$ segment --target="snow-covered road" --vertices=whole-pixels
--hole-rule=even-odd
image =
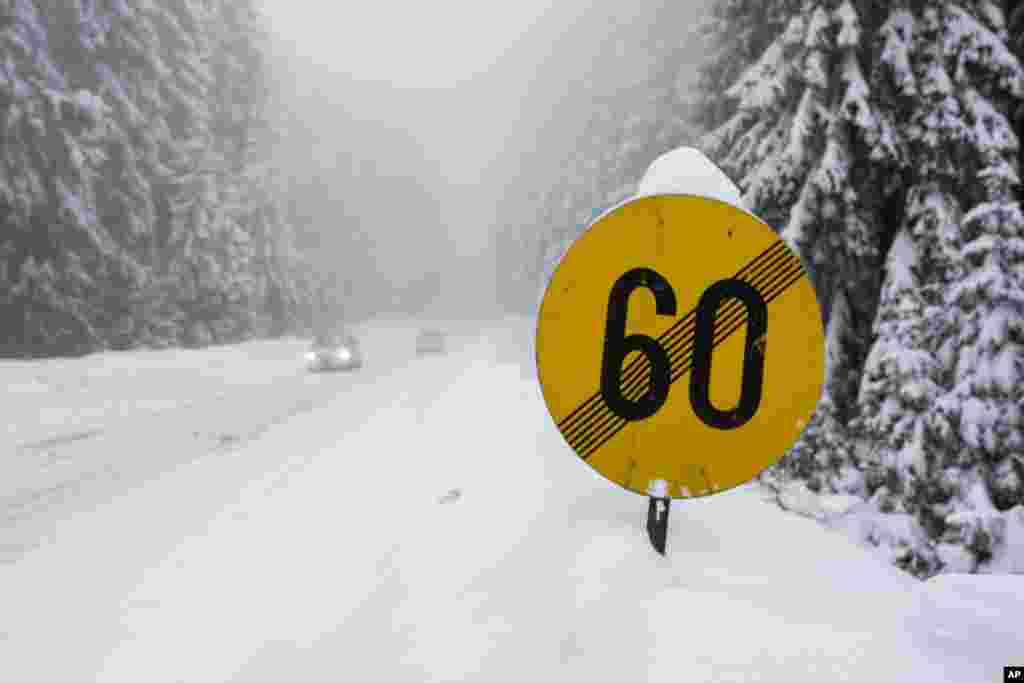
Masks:
[[[13,478],[3,529],[13,549],[0,567],[0,679],[22,682],[389,681],[807,681],[996,681],[1024,644],[1015,632],[1024,600],[1013,577],[969,577],[970,581],[919,583],[819,525],[769,505],[753,486],[674,506],[667,558],[654,554],[643,533],[646,502],[607,483],[577,461],[547,417],[538,389],[516,363],[528,328],[515,320],[478,329],[463,325],[448,356],[416,359],[412,353],[414,325],[381,321],[363,328],[369,364],[358,374],[310,376],[294,370],[301,341],[267,342],[203,351],[110,355],[106,361],[83,359],[54,371],[43,364],[10,364],[22,388],[3,397],[21,411],[17,445],[58,439],[44,449],[64,465],[60,476],[36,464],[4,465]],[[92,422],[61,427],[58,420],[35,419],[11,397],[33,395],[25,385],[74,376],[79,367],[96,387],[64,402],[66,413],[88,398],[124,408],[93,412]],[[114,474],[102,486],[95,477],[78,494],[25,510],[31,487],[52,487],[84,471],[88,456]],[[135,400],[145,394],[163,397],[162,414],[144,414]],[[193,370],[203,365],[235,368],[217,378]],[[91,429],[95,435],[59,440]]]

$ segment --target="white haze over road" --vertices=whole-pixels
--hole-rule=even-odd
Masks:
[[[204,418],[186,406],[165,406],[161,425],[96,413],[92,425],[105,435],[64,442],[56,426],[21,432],[36,442],[49,433],[53,458],[107,458],[108,471],[138,460],[172,459],[173,470],[151,475],[86,506],[66,498],[4,525],[5,536],[33,527],[46,537],[0,564],[0,677],[21,683],[74,681],[170,683],[371,680],[417,683],[425,681],[757,681],[815,683],[824,680],[973,683],[995,679],[1023,648],[1014,628],[1023,605],[1014,577],[951,577],[920,583],[812,521],[780,511],[751,486],[673,506],[667,558],[653,553],[643,532],[645,500],[610,485],[576,460],[547,416],[537,385],[524,370],[531,320],[511,319],[456,331],[449,356],[414,358],[415,322],[378,321],[359,329],[367,341],[368,364],[360,373],[310,376],[297,372],[299,341],[268,342],[196,351],[106,354],[74,360],[7,364],[22,380],[3,396],[6,408],[36,389],[56,411],[64,400],[114,405],[110,393],[183,397],[201,367],[220,367],[220,404],[211,383],[193,397],[211,414],[233,404],[230,448],[212,451],[204,441],[189,458],[160,448]],[[121,433],[118,453],[90,451],[90,442]],[[58,377],[88,377],[82,390],[55,386]],[[150,381],[133,384],[126,378],[133,364]]]
[[[592,100],[567,96],[566,85],[586,79],[595,55],[608,49],[607,37],[620,25],[652,8],[612,2],[530,0],[504,3],[442,1],[435,3],[393,2],[304,4],[280,0],[262,0],[274,43],[283,108],[301,133],[288,132],[280,143],[285,175],[305,186],[327,185],[329,198],[320,205],[301,204],[317,217],[320,231],[356,232],[369,237],[353,245],[328,242],[326,257],[346,276],[404,284],[425,272],[442,272],[442,298],[453,310],[468,310],[494,316],[497,280],[518,270],[495,246],[495,234],[512,226],[527,232],[549,232],[552,226],[514,225],[522,216],[503,215],[497,207],[528,198],[509,193],[522,191],[523,158],[549,157],[553,168],[561,164],[560,152],[549,149],[551,136],[572,137],[596,114]],[[415,189],[389,181],[389,176],[409,177],[433,198],[439,217],[420,200]],[[594,90],[616,86],[591,83]],[[696,2],[694,16],[704,3]]]
[[[447,89],[485,73],[539,20],[553,8],[551,0],[523,0],[507,3],[484,3],[467,0],[439,0],[429,3],[389,0],[367,3],[348,0],[307,6],[284,0],[263,0],[262,4],[275,33],[295,43],[312,59],[347,69],[356,79],[382,81],[400,88],[423,89]]]

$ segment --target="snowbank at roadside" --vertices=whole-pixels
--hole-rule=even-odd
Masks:
[[[425,359],[369,383],[342,430],[333,409],[295,416],[240,445],[242,460],[279,464],[239,490],[225,460],[195,463],[93,513],[74,517],[57,542],[5,567],[0,654],[20,681],[43,680],[269,682],[299,673],[306,682],[373,677],[393,681],[649,680],[770,681],[870,680],[882,683],[927,680],[967,683],[995,679],[1024,647],[1018,628],[1021,592],[1013,577],[963,576],[919,582],[821,524],[766,503],[756,485],[673,505],[667,558],[651,551],[644,532],[645,501],[611,485],[578,461],[550,422],[535,384],[504,359],[503,338],[522,338],[511,324],[448,356]],[[820,506],[828,520],[850,516],[838,502]]]

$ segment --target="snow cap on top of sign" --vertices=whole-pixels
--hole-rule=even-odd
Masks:
[[[710,159],[697,149],[690,147],[681,147],[663,154],[652,162],[638,185],[634,198],[663,194],[684,194],[704,196],[722,201],[745,210],[739,189]]]

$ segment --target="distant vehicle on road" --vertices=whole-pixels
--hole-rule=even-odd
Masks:
[[[445,335],[443,331],[436,329],[424,329],[419,332],[416,341],[416,355],[434,354],[445,353]]]
[[[315,337],[311,348],[305,355],[307,367],[311,372],[355,370],[362,367],[363,361],[358,339],[347,330],[318,333]]]

